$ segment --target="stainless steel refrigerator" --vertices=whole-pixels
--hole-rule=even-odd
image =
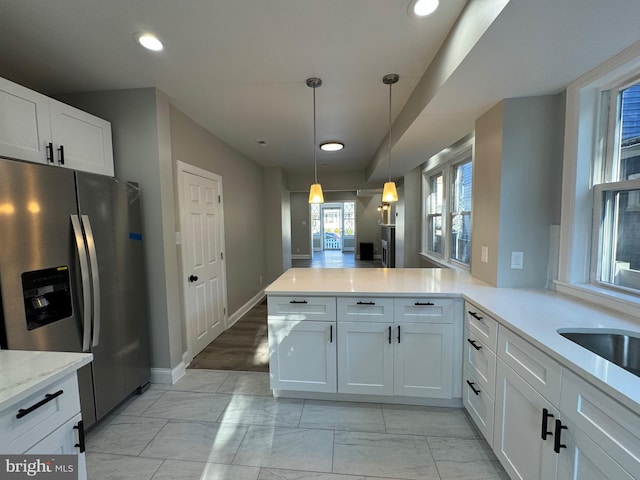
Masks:
[[[78,372],[83,420],[87,427],[106,414],[129,395],[148,384],[150,377],[146,288],[139,191],[136,186],[110,177],[79,172],[57,167],[0,159],[0,346],[4,349],[92,352],[95,360]]]

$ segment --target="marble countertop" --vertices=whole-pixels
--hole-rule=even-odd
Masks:
[[[475,304],[502,324],[526,339],[570,370],[589,381],[640,415],[640,378],[615,365],[561,336],[557,331],[564,329],[574,330],[594,328],[630,332],[640,338],[640,320],[547,290],[498,288],[476,279],[467,273],[449,269],[322,269],[294,268],[287,271],[266,288],[267,295],[336,295],[417,296],[426,294],[450,297],[461,297]]]
[[[93,356],[89,353],[77,353],[7,350],[0,350],[0,412],[15,403],[20,401],[47,385],[56,381],[75,371],[81,367],[91,362]]]

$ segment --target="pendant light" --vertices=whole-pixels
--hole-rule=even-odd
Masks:
[[[315,89],[322,85],[322,79],[315,77],[311,77],[306,80],[306,85],[313,89],[313,141],[314,163],[314,177],[315,183],[310,186],[309,203],[317,204],[324,203],[324,199],[321,185],[319,184],[317,179],[316,138],[316,108]]]
[[[390,176],[391,152],[391,95],[392,85],[398,82],[399,78],[398,74],[388,74],[383,77],[383,83],[389,86],[389,101],[388,124],[388,180],[384,185],[382,197],[382,203],[398,202],[398,197],[395,182],[392,182]]]

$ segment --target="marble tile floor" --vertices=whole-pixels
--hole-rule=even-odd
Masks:
[[[463,410],[379,404],[285,399],[272,399],[267,373],[190,369],[176,385],[154,385],[142,395],[132,397],[87,433],[87,467],[89,480],[398,480],[487,480],[508,478],[485,441],[480,437]]]

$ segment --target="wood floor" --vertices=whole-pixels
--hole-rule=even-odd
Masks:
[[[267,303],[265,298],[236,322],[233,326],[224,332],[218,337],[193,359],[189,367],[193,369],[204,369],[265,372],[269,372],[269,356],[267,326]],[[363,261],[356,259],[353,252],[344,252],[327,250],[323,252],[315,252],[312,259],[292,260],[292,267],[327,268],[382,268],[380,260]]]
[[[268,372],[269,353],[268,348],[267,321],[267,303],[265,298],[237,321],[234,325],[219,336],[192,360],[189,368],[221,370]]]

